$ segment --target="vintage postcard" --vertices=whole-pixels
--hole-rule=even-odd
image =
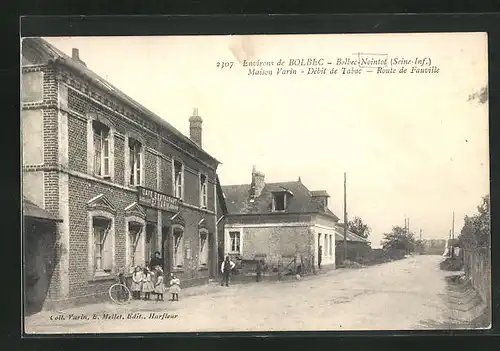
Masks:
[[[454,33],[108,37],[22,37],[21,98],[24,329],[26,334],[220,332],[487,329],[491,323],[487,33]]]

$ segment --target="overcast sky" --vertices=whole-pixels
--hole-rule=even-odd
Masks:
[[[252,164],[264,173],[268,182],[297,180],[299,176],[310,190],[326,189],[331,196],[329,208],[341,218],[343,210],[343,173],[347,172],[348,216],[360,216],[372,229],[371,239],[375,247],[394,224],[404,226],[404,216],[410,217],[411,230],[423,229],[423,238],[447,238],[455,211],[455,231],[460,232],[465,214],[474,214],[482,196],[489,192],[488,105],[467,101],[468,96],[487,84],[487,53],[486,34],[458,34],[384,35],[253,36],[249,37],[214,36],[210,37],[145,37],[45,38],[69,56],[73,47],[79,48],[81,58],[89,68],[134,99],[169,122],[185,134],[189,134],[188,118],[196,106],[203,119],[203,147],[221,162],[219,173],[222,184],[250,183]],[[439,74],[401,75],[380,75],[366,73],[361,75],[274,76],[248,76],[247,69],[237,63],[230,71],[216,68],[217,61],[268,60],[315,57],[333,61],[360,52],[386,53],[391,57],[428,57],[440,70]]]

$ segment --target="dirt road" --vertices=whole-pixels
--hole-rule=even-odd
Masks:
[[[179,302],[154,302],[138,301],[125,307],[108,304],[91,305],[58,313],[43,313],[26,318],[26,332],[63,333],[135,332],[270,331],[309,330],[403,330],[428,328],[428,320],[438,324],[449,318],[449,312],[443,297],[446,293],[445,276],[451,274],[439,270],[440,256],[415,256],[403,260],[359,269],[340,269],[316,276],[304,278],[300,281],[251,283],[223,287],[216,285],[200,288],[198,295],[181,297]],[[80,316],[85,319],[75,319]]]

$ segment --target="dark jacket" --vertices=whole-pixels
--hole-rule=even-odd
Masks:
[[[159,266],[163,269],[164,262],[162,258],[153,257],[150,262],[149,267],[150,269],[154,269],[154,267]]]

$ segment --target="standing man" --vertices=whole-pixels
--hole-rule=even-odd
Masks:
[[[256,274],[256,281],[259,282],[261,281],[262,276],[263,264],[261,260],[259,260],[257,261]]]
[[[223,286],[225,282],[225,285],[227,288],[228,286],[230,273],[233,268],[235,267],[235,263],[230,260],[229,256],[226,256],[225,260],[222,262],[221,267],[221,272],[223,276],[223,279],[221,283],[221,286]]]
[[[322,252],[323,250],[322,246],[319,246],[318,255],[318,269],[321,269],[322,256]]]

